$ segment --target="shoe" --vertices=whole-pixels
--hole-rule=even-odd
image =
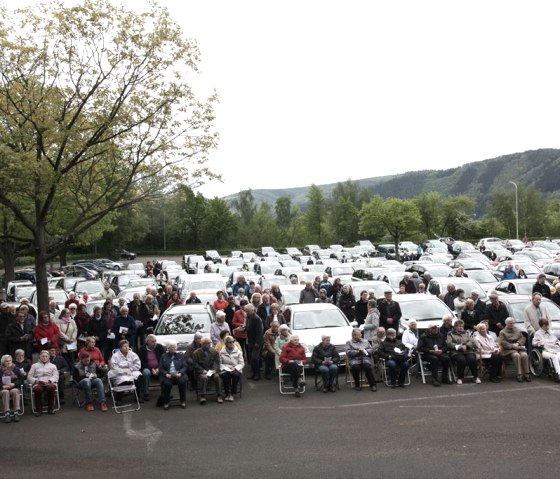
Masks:
[[[33,412],[34,416],[39,417],[44,413],[40,410],[37,410],[39,411],[35,411],[34,414]]]
[[[88,403],[86,407],[86,410],[89,411],[94,411],[94,407],[93,403]]]
[[[4,421],[6,423],[10,423],[11,421],[11,417],[9,413],[6,413]]]
[[[375,385],[373,386],[371,386],[370,389],[372,392],[377,392],[377,386]]]
[[[199,401],[200,404],[202,405],[206,405],[207,400],[206,399],[205,397],[201,397]]]
[[[531,375],[526,374],[528,375],[525,375],[524,380],[527,382],[531,382],[532,380],[530,376]]]
[[[227,401],[232,402],[234,401],[234,398],[232,394],[229,394],[226,398]]]
[[[336,393],[336,389],[335,386],[330,386],[329,391],[334,393],[335,391]]]
[[[450,384],[452,383],[447,376],[444,376],[442,379],[441,383],[446,384]]]
[[[222,404],[223,404],[224,401],[222,397],[220,396],[218,396],[217,401],[217,403]]]
[[[517,382],[522,383],[523,381],[523,377],[520,375],[518,375],[517,378]]]
[[[433,379],[432,382],[433,386],[439,387],[441,384],[439,380],[437,379]]]
[[[13,417],[13,421],[15,422],[19,422],[20,420],[20,418],[19,414],[14,413]]]
[[[475,377],[475,384],[481,384],[482,381],[481,380],[478,376],[476,379]]]
[[[362,387],[360,386],[355,386],[353,389],[357,391],[361,391],[362,389]]]
[[[186,408],[186,403],[187,402],[183,401],[180,403],[180,407],[184,409]]]
[[[296,398],[300,398],[301,396],[301,394],[299,388],[297,388],[295,392],[295,396]]]
[[[163,409],[166,411],[169,410],[170,405],[168,404],[170,403],[167,403],[163,405]]]
[[[48,414],[50,415],[54,415],[55,413],[54,409],[50,408],[48,410]]]
[[[398,387],[403,388],[405,387],[404,383],[399,382],[398,385]]]
[[[247,378],[249,380],[254,380],[255,376],[253,375]]]
[[[462,379],[457,379],[456,384],[458,385],[462,385],[463,383]]]
[[[327,393],[329,392],[329,388],[327,387],[325,387],[322,389],[323,393]]]
[[[101,402],[100,410],[103,412],[107,412],[108,410],[107,404],[104,401],[102,404]]]
[[[300,380],[299,383],[299,387],[302,388],[306,386],[306,382],[302,380]]]

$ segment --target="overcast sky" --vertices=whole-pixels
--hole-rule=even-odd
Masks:
[[[162,0],[188,36],[197,39],[202,53],[200,84],[209,91],[215,88],[220,96],[216,125],[221,137],[219,148],[211,153],[210,169],[225,175],[223,184],[213,182],[200,190],[207,196],[221,196],[249,188],[282,188],[327,183],[427,169],[443,169],[520,151],[548,147],[560,147],[559,33],[560,2],[552,1],[368,1]]]

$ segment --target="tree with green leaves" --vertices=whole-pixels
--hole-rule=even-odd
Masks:
[[[236,199],[232,200],[231,205],[236,212],[239,216],[243,224],[249,225],[256,211],[257,207],[254,199],[253,194],[251,189],[250,189],[240,191]]]
[[[324,224],[326,217],[326,205],[323,190],[314,184],[312,184],[307,195],[308,201],[305,217],[308,235],[315,242],[320,245],[322,245]]]
[[[108,0],[85,0],[78,4],[68,6],[62,2],[38,5],[11,12],[4,10],[0,16],[0,185],[0,204],[10,211],[26,231],[26,241],[34,249],[39,309],[47,309],[47,262],[116,211],[171,191],[176,183],[202,181],[210,173],[204,165],[208,150],[216,146],[217,136],[213,131],[215,95],[201,101],[186,81],[200,62],[196,41],[187,39],[165,9],[152,3],[148,11],[136,13]]]
[[[238,223],[236,219],[227,204],[225,200],[217,197],[207,201],[201,227],[201,243],[207,246],[207,248],[214,248],[218,249],[235,244],[238,227]]]
[[[420,225],[420,213],[414,201],[413,200],[396,198],[383,199],[379,196],[376,196],[368,203],[363,206],[360,215],[361,219],[360,224],[360,233],[369,237],[373,237],[378,236],[380,229],[390,235],[393,240],[397,254],[398,260],[398,242],[414,236],[417,232]]]

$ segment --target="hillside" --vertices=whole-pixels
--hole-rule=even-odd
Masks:
[[[478,215],[484,214],[487,203],[494,190],[508,188],[508,181],[514,181],[526,187],[532,186],[543,194],[548,199],[558,195],[560,182],[560,149],[539,149],[466,164],[460,167],[443,170],[429,170],[413,171],[402,174],[354,180],[359,187],[368,189],[372,195],[378,194],[384,197],[396,197],[407,198],[416,196],[423,192],[438,191],[444,196],[465,194],[476,198],[476,211]],[[294,205],[298,205],[304,211],[306,207],[308,187],[280,189],[257,189],[252,191],[256,205],[266,201],[273,206],[279,197],[288,196]],[[318,185],[323,190],[325,198],[329,198],[337,183]],[[237,195],[226,196],[226,202],[234,199]]]

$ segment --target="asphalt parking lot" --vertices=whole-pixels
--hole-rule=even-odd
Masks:
[[[89,412],[68,404],[54,416],[32,417],[28,410],[19,424],[1,424],[3,449],[0,477],[30,477],[40,473],[43,478],[110,477],[117,473],[127,477],[171,476],[244,478],[248,477],[345,477],[426,478],[533,477],[557,477],[560,438],[558,412],[560,387],[545,378],[521,385],[509,378],[500,383],[452,385],[436,388],[413,378],[411,387],[393,390],[381,385],[378,392],[352,390],[340,374],[340,392],[324,394],[309,386],[301,399],[279,395],[277,381],[244,382],[243,396],[232,403],[199,405],[190,391],[187,409],[173,408],[166,412],[156,407],[154,400],[142,405],[140,412],[124,414]]]

